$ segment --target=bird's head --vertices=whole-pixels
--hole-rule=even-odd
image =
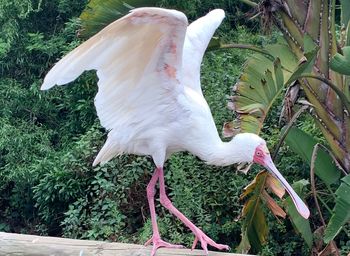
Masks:
[[[255,134],[249,133],[242,133],[235,136],[234,138],[236,146],[241,147],[242,159],[245,159],[245,162],[253,162],[258,164],[266,168],[273,176],[279,180],[291,197],[298,211],[303,217],[307,219],[309,217],[310,213],[308,208],[296,193],[278,170],[273,162],[269,151],[266,144],[265,140]]]

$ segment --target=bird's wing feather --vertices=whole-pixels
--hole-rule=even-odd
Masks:
[[[215,9],[207,14],[207,15],[200,18],[190,24],[187,29],[184,46],[183,61],[183,81],[184,85],[189,87],[200,93],[202,93],[200,82],[200,68],[203,56],[208,45],[215,31],[221,23],[225,16],[224,10],[219,9]]]
[[[94,164],[107,161],[117,154],[132,150],[125,149],[125,147],[135,147],[135,137],[145,134],[155,127],[166,124],[173,115],[178,115],[176,101],[177,96],[183,92],[183,88],[181,84],[182,58],[183,45],[187,26],[187,18],[183,13],[173,10],[168,10],[157,8],[140,8],[134,10],[129,14],[111,24],[68,54],[53,67],[44,79],[42,89],[49,89],[56,84],[61,85],[73,81],[85,70],[95,69],[99,78],[98,85],[99,89],[95,99],[95,104],[101,124],[110,131],[107,141],[95,160]]]

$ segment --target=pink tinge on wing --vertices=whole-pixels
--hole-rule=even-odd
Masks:
[[[310,215],[310,211],[306,205],[293,189],[278,170],[277,169],[274,164],[270,156],[268,155],[265,160],[265,167],[267,167],[273,174],[282,184],[291,197],[296,208],[299,213],[303,218],[308,219]]]

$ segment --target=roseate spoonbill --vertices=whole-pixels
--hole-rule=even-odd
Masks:
[[[223,10],[214,10],[189,25],[186,16],[179,11],[156,8],[137,8],[127,15],[114,22],[62,58],[48,73],[41,88],[45,90],[57,85],[62,85],[73,81],[85,70],[97,70],[98,82],[98,92],[95,99],[97,113],[102,125],[109,131],[107,140],[92,165],[106,162],[115,156],[125,153],[141,155],[149,155],[153,158],[156,168],[147,188],[147,195],[152,222],[153,236],[146,244],[153,243],[152,256],[161,247],[181,247],[163,241],[158,231],[154,201],[155,185],[159,180],[160,196],[160,203],[183,222],[195,235],[193,248],[199,240],[206,253],[208,244],[219,249],[229,249],[227,245],[217,244],[173,206],[166,194],[164,181],[163,164],[173,152],[188,151],[212,165],[224,166],[239,162],[255,162],[267,168],[283,185],[292,198],[295,205],[301,215],[307,219],[309,215],[308,208],[278,171],[272,161],[265,140],[254,134],[244,133],[236,135],[230,142],[222,142],[215,126],[210,109],[202,93],[200,83],[200,67],[204,52],[214,32],[222,21],[225,15]]]

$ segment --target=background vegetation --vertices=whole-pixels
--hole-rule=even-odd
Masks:
[[[104,142],[106,134],[99,124],[93,104],[93,99],[96,92],[96,76],[92,73],[86,73],[71,86],[61,87],[45,92],[39,90],[43,78],[51,66],[63,55],[80,43],[81,39],[76,36],[81,24],[78,18],[88,2],[84,0],[16,0],[10,1],[0,0],[0,103],[0,231],[91,239],[107,239],[112,241],[142,243],[152,234],[145,189],[154,167],[148,157],[124,156],[116,159],[103,166],[92,168],[91,163]],[[243,203],[240,197],[244,187],[252,181],[258,170],[256,166],[246,175],[238,172],[234,166],[222,168],[209,167],[188,153],[173,155],[166,165],[166,181],[170,196],[176,206],[214,239],[236,248],[241,240],[242,220],[239,219]],[[234,119],[233,112],[227,108],[228,99],[250,53],[246,51],[232,50],[206,53],[202,70],[202,82],[205,96],[212,110],[218,129],[222,127],[224,122]],[[226,42],[245,43],[261,46],[278,41],[279,33],[275,32],[268,36],[262,36],[258,22],[247,21],[248,7],[237,1],[183,1],[161,0],[156,5],[181,9],[192,20],[217,7],[225,9],[228,15],[217,34]],[[277,221],[275,216],[263,208],[266,213],[269,231],[267,242],[258,250],[264,255],[306,255],[312,252],[288,218]],[[193,236],[183,225],[162,208],[158,207],[160,229],[164,238],[175,243],[192,244]],[[278,166],[290,182],[309,178],[309,167],[284,145],[280,151]],[[270,111],[262,131],[271,149],[278,143],[281,128],[276,121],[282,108],[276,103]],[[320,132],[309,116],[305,115],[296,123],[299,128],[317,137],[318,141],[324,141]],[[343,256],[350,250],[349,227],[345,227],[336,240]],[[311,224],[313,228],[319,226],[315,218]],[[258,252],[254,247],[251,252]]]

